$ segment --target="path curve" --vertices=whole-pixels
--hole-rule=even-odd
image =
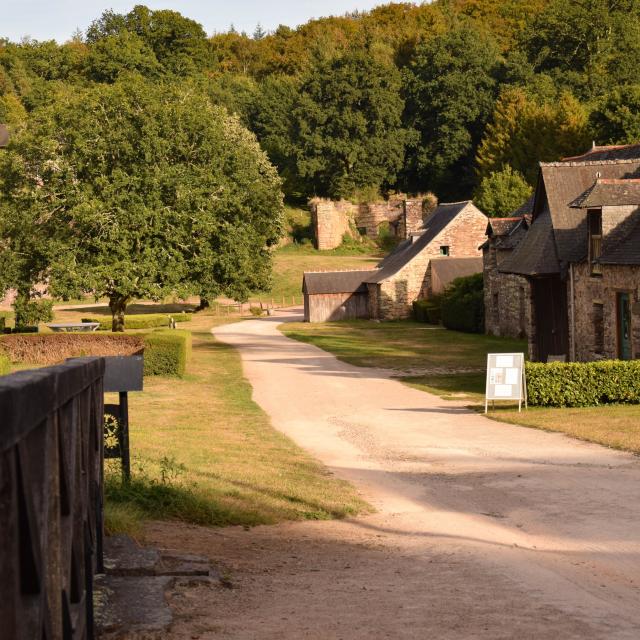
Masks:
[[[367,602],[392,618],[389,629],[405,629],[394,637],[466,638],[471,637],[577,638],[640,639],[640,461],[634,456],[556,434],[491,421],[460,406],[390,380],[386,372],[352,366],[315,347],[286,338],[277,329],[282,322],[301,320],[299,313],[288,312],[266,319],[246,321],[214,328],[216,338],[238,348],[257,403],[271,416],[273,425],[321,460],[337,475],[353,482],[379,512],[345,522],[329,535],[357,536],[359,532],[384,538],[390,565],[410,560],[413,576],[404,586],[403,598],[431,608],[419,615],[410,606],[394,613],[385,610],[389,596],[382,593]],[[376,628],[345,630],[343,634],[317,637],[386,637],[378,620]],[[440,581],[442,598],[432,584],[438,563],[447,568]],[[290,636],[280,630],[276,637],[316,637],[295,632]],[[337,608],[354,605],[347,597]]]

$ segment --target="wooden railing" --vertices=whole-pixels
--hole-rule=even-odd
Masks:
[[[83,358],[65,364],[37,370],[20,372],[0,378],[0,637],[15,640],[81,640],[93,638],[93,576],[96,571],[102,571],[103,397],[104,360],[98,358]]]

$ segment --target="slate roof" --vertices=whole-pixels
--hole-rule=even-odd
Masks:
[[[510,214],[515,217],[526,216],[531,216],[533,212],[534,205],[535,199],[535,191],[523,204]]]
[[[605,179],[599,178],[584,192],[569,205],[573,208],[585,209],[588,208],[596,208],[608,206],[640,205],[640,179],[629,179],[625,180],[611,179]]]
[[[507,236],[521,221],[523,217],[508,217],[506,218],[490,218],[487,227],[487,235],[491,237],[496,237]]]
[[[612,161],[617,162],[621,160],[640,159],[640,143],[628,145],[617,145],[595,146],[593,148],[581,155],[563,158],[561,162],[590,161]]]
[[[5,124],[0,124],[0,148],[5,147],[8,145],[9,139],[9,132]]]
[[[527,216],[522,216],[517,224],[513,226],[508,234],[498,239],[495,246],[500,250],[512,250],[516,248],[525,237],[530,225]]]
[[[483,271],[483,257],[453,257],[443,256],[441,257],[435,257],[430,260],[431,274],[434,292],[438,293],[454,280],[459,277],[469,276]],[[440,284],[436,291],[435,284]]]
[[[366,283],[379,283],[394,275],[414,258],[431,243],[434,238],[450,224],[459,213],[469,205],[472,201],[465,201],[456,203],[441,203],[427,219],[420,234],[416,235],[400,244],[397,248],[378,265],[379,269],[366,279]]]
[[[364,283],[365,279],[372,274],[375,270],[359,270],[328,272],[305,272],[303,275],[303,292],[311,295],[320,294],[343,293],[359,293],[368,291]]]
[[[618,242],[607,243],[606,247],[599,260],[601,264],[624,265],[640,265],[640,217],[638,217],[635,224],[622,240]]]

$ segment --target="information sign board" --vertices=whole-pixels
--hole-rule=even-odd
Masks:
[[[493,400],[509,400],[518,401],[519,412],[523,401],[527,407],[526,384],[523,353],[500,353],[498,354],[488,354],[487,359],[485,414],[488,409],[488,401]]]

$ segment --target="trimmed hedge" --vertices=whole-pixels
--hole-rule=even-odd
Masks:
[[[436,301],[432,299],[424,300],[417,300],[413,302],[413,313],[415,321],[439,325],[441,321],[441,313],[440,300]]]
[[[558,407],[578,407],[617,403],[640,403],[640,361],[623,361],[613,360],[583,363],[526,363],[527,390],[529,404],[535,406]]]
[[[39,365],[47,365],[61,362],[70,357],[124,355],[134,355],[142,352],[144,345],[142,337],[137,335],[117,334],[98,335],[93,333],[88,334],[76,333],[53,333],[51,334],[17,334],[0,336],[0,352],[7,356],[12,362]]]
[[[8,374],[11,370],[11,363],[9,357],[4,354],[0,353],[0,376]]]
[[[191,332],[183,330],[159,330],[144,335],[144,375],[165,375],[183,377],[186,367],[191,351]]]
[[[469,333],[484,333],[484,303],[483,276],[482,273],[455,279],[447,288],[441,297],[441,305],[442,323],[446,328]]]
[[[169,327],[170,319],[173,318],[177,323],[191,320],[193,314],[181,313],[172,314],[139,314],[125,315],[125,329],[146,329],[160,327]],[[81,322],[96,322],[100,323],[99,330],[106,330],[110,331],[112,327],[112,320],[110,316],[102,316],[98,317],[83,318]]]

